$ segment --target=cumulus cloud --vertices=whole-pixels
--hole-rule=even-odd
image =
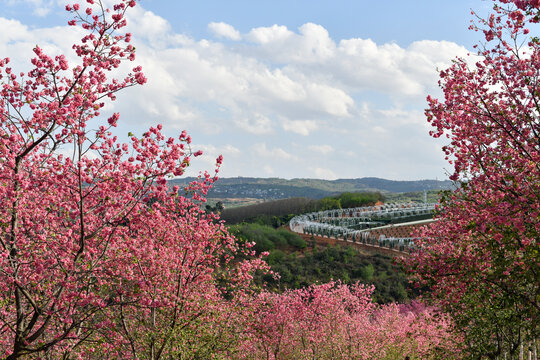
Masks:
[[[305,136],[308,136],[310,133],[318,128],[317,122],[313,120],[292,120],[284,119],[282,122],[282,126],[285,131],[293,132],[294,133]]]
[[[32,8],[32,13],[37,16],[42,17],[47,16],[50,12],[56,5],[61,3],[60,1],[50,0],[4,0],[7,4],[12,6],[17,4],[24,3],[29,4]]]
[[[208,26],[209,30],[213,32],[216,36],[220,38],[224,38],[232,40],[237,40],[235,41],[241,40],[241,36],[239,31],[235,29],[232,25],[222,22],[211,22]]]
[[[238,148],[230,144],[226,144],[221,146],[217,146],[213,144],[201,144],[192,146],[195,149],[199,149],[203,151],[203,154],[207,154],[215,159],[220,155],[237,155],[241,152]]]
[[[255,113],[250,117],[244,117],[234,120],[238,127],[242,129],[247,132],[258,135],[267,134],[272,133],[271,120],[262,114]]]
[[[312,169],[312,172],[315,178],[330,180],[334,180],[338,178],[336,174],[331,170],[330,169],[317,167],[317,168]]]
[[[261,44],[277,43],[282,42],[291,37],[295,34],[285,26],[274,24],[273,26],[269,27],[260,27],[252,29],[247,36],[247,39],[253,42]]]
[[[392,108],[380,110],[377,112],[387,120],[387,124],[398,124],[403,125],[407,124],[420,125],[427,124],[423,112],[416,110],[407,110],[400,108]]]
[[[334,151],[334,148],[330,145],[324,144],[322,145],[310,145],[308,148],[310,151],[322,154],[328,154]]]
[[[267,165],[264,165],[263,168],[264,172],[268,175],[272,175],[274,174],[274,170],[271,166]]]
[[[206,171],[212,174],[216,168],[216,160],[220,155],[223,156],[224,161],[221,166],[220,173],[231,168],[236,168],[234,165],[239,162],[239,158],[241,155],[241,150],[237,147],[231,144],[222,144],[218,145],[210,144],[200,144],[196,143],[191,145],[192,152],[202,150],[203,154],[193,159],[189,167],[186,172],[186,176],[198,176],[199,173],[203,173]]]
[[[9,43],[13,43],[27,41],[33,39],[27,26],[20,23],[19,21],[10,19],[0,18],[0,25],[2,29],[6,29],[0,33],[0,44],[4,46],[8,45]]]
[[[405,162],[381,157],[387,151],[396,158],[401,152],[393,144],[426,132],[423,110],[426,93],[437,90],[437,69],[446,68],[455,56],[465,56],[468,49],[447,41],[419,40],[406,47],[393,43],[379,44],[368,38],[333,39],[322,25],[307,23],[294,30],[278,24],[266,27],[257,27],[242,35],[233,25],[214,21],[207,26],[214,36],[210,39],[199,39],[174,31],[168,20],[138,5],[128,12],[128,31],[133,33],[133,42],[137,48],[137,64],[141,64],[149,81],[144,87],[127,90],[109,109],[121,112],[129,127],[139,127],[162,122],[168,129],[188,131],[211,139],[220,145],[208,152],[207,163],[215,161],[214,151],[224,150],[224,155],[240,160],[234,176],[260,165],[260,158],[269,159],[266,165],[278,174],[275,159],[299,161],[302,152],[304,163],[282,170],[300,177],[302,172],[326,178],[344,175],[349,167],[357,170],[349,176],[367,175],[369,166],[373,167],[371,175],[377,175],[376,166],[367,164],[370,158],[395,167],[397,171],[405,166]],[[0,54],[8,54],[17,63],[28,62],[36,42],[52,54],[65,53],[73,55],[70,45],[80,37],[81,31],[71,27],[30,28],[21,22],[0,17]],[[318,163],[321,154],[347,154],[352,152],[362,157],[357,163],[342,163],[341,170],[327,170]],[[49,6],[54,1],[24,0],[38,5]],[[423,158],[425,151],[411,151],[410,156]],[[300,150],[293,152],[289,147],[295,140]],[[427,139],[416,142],[420,148],[427,146]],[[120,70],[129,71],[132,64],[127,64]],[[226,143],[231,144],[229,149],[224,148]]]
[[[208,164],[212,165],[216,163],[216,160],[219,155],[230,158],[238,155],[241,153],[239,149],[233,145],[227,144],[220,146],[216,146],[212,144],[193,144],[192,147],[193,151],[202,150],[204,154],[199,157],[202,159]]]
[[[29,70],[31,65],[30,59],[36,56],[33,50],[36,45],[40,46],[48,55],[53,56],[61,54],[65,54],[68,61],[71,65],[77,59],[71,45],[82,37],[82,31],[77,28],[65,26],[60,26],[44,28],[31,28],[17,20],[0,17],[0,51],[1,57],[8,56],[11,61],[10,66],[21,71],[25,71]],[[62,37],[57,36],[62,32]]]
[[[246,37],[257,45],[253,50],[277,63],[300,63],[304,64],[315,63],[327,60],[335,56],[336,43],[330,38],[328,31],[320,25],[312,23],[307,23],[298,28],[299,32],[296,33],[283,26],[274,25],[270,27],[261,27],[252,29]]]
[[[154,118],[160,116],[167,121],[203,128],[207,132],[219,132],[231,126],[239,131],[261,136],[275,133],[280,127],[287,132],[308,136],[324,128],[326,123],[340,119],[352,119],[363,116],[367,103],[359,100],[364,91],[375,91],[394,98],[417,96],[423,100],[426,88],[436,85],[436,67],[442,65],[446,55],[448,61],[457,53],[464,53],[465,49],[455,44],[446,42],[417,42],[404,49],[395,44],[378,44],[368,39],[345,39],[336,44],[323,26],[311,23],[304,24],[296,32],[280,25],[254,28],[245,36],[246,40],[242,46],[231,46],[218,41],[192,39],[182,34],[173,33],[169,24],[158,16],[139,7],[139,13],[132,16],[138,19],[155,19],[147,23],[135,23],[134,41],[138,43],[138,61],[142,62],[149,79],[148,86],[140,91],[140,100],[147,104],[145,111]],[[231,24],[214,22],[207,26],[219,37],[240,41],[243,37]],[[204,126],[213,119],[219,119],[219,124]],[[148,26],[155,20],[156,25],[152,30]],[[158,45],[149,39],[159,39]],[[216,108],[222,109],[218,115]]]
[[[265,158],[279,159],[286,160],[295,159],[295,157],[284,150],[278,147],[270,149],[267,147],[266,143],[258,143],[253,146],[254,152],[259,156]]]

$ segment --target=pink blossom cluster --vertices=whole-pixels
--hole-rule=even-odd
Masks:
[[[191,139],[185,131],[177,138],[166,138],[162,133],[162,126],[152,127],[141,136],[132,136],[130,143],[120,143],[111,131],[121,118],[116,112],[100,124],[100,112],[107,100],[114,100],[117,92],[128,87],[143,84],[146,80],[139,65],[121,80],[108,78],[108,73],[122,62],[134,60],[135,53],[130,34],[122,33],[127,9],[135,5],[135,1],[120,1],[109,11],[101,1],[87,1],[87,5],[77,4],[65,6],[75,17],[69,24],[82,26],[86,34],[74,48],[81,62],[71,67],[64,56],[49,57],[39,46],[34,49],[33,70],[17,75],[9,66],[9,58],[0,60],[0,287],[0,357],[8,359],[41,357],[54,358],[153,358],[178,352],[186,344],[179,340],[182,331],[218,333],[217,328],[207,329],[212,320],[225,326],[228,321],[223,309],[234,307],[234,299],[244,297],[252,291],[251,273],[268,267],[250,251],[250,244],[238,244],[214,215],[206,215],[197,205],[217,178],[206,173],[180,193],[178,188],[169,189],[166,179],[183,174],[192,157],[202,153],[190,150]]]
[[[370,301],[373,287],[357,284],[350,286],[336,282],[314,285],[303,289],[286,291],[282,294],[264,292],[256,299],[254,319],[247,329],[246,341],[242,345],[245,349],[243,359],[404,359],[407,355],[411,359],[446,359],[459,358],[456,342],[459,338],[452,333],[452,326],[448,318],[433,309],[416,305],[415,311],[407,311],[414,309],[394,304],[379,306]]]
[[[537,38],[530,36],[525,24],[538,22],[538,1],[504,1],[508,7],[495,6],[495,13],[485,20],[480,20],[477,30],[482,30],[486,41],[478,55],[481,59],[472,66],[464,59],[457,59],[450,68],[440,73],[440,85],[444,92],[444,98],[440,100],[428,97],[429,107],[426,112],[428,120],[433,126],[432,137],[447,137],[449,142],[443,149],[449,162],[454,167],[451,179],[458,181],[461,189],[442,198],[444,205],[437,216],[438,221],[418,234],[417,250],[408,263],[412,273],[421,284],[430,286],[434,296],[467,336],[467,347],[477,356],[498,356],[506,352],[512,356],[526,337],[534,341],[539,333],[540,284],[538,280],[540,225],[540,98],[539,90],[540,74],[540,43]]]

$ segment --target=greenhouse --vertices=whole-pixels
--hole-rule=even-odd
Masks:
[[[409,235],[408,226],[418,225],[433,222],[433,215],[437,204],[431,203],[391,203],[387,204],[365,207],[327,210],[299,215],[290,220],[290,228],[294,232],[316,236],[339,239],[344,241],[388,248],[400,251],[407,251],[414,243],[414,239]]]

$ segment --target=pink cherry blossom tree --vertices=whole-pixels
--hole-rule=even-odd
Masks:
[[[119,79],[111,78],[111,72],[118,73],[121,63],[135,59],[135,49],[130,43],[131,35],[123,31],[126,11],[136,3],[131,0],[120,0],[109,10],[98,0],[87,0],[85,4],[66,5],[66,10],[74,16],[69,25],[82,27],[86,34],[73,48],[80,61],[70,65],[64,55],[49,57],[38,45],[34,49],[33,68],[25,74],[10,68],[8,57],[0,61],[0,357],[5,359],[30,358],[155,358],[172,357],[188,348],[192,354],[226,351],[234,338],[238,301],[249,294],[252,285],[250,273],[265,266],[260,259],[240,261],[237,254],[251,255],[249,247],[241,247],[214,216],[204,214],[194,202],[202,199],[215,178],[207,174],[184,190],[191,198],[180,196],[178,188],[169,189],[165,178],[182,175],[192,156],[201,155],[190,148],[191,138],[184,132],[177,138],[164,138],[161,125],[151,128],[140,137],[132,136],[130,143],[120,143],[110,130],[117,125],[119,114],[115,113],[104,121],[99,118],[106,101],[112,101],[120,90],[147,82],[139,66],[133,67],[131,72]]]
[[[298,290],[289,290],[282,294],[264,292],[254,300],[255,315],[252,323],[247,325],[247,332],[242,343],[244,359],[374,359],[404,359],[406,355],[411,359],[451,359],[460,358],[455,343],[458,339],[452,332],[452,326],[448,318],[430,308],[421,307],[414,309],[394,304],[380,306],[375,304],[370,300],[373,287],[357,284],[350,286],[335,281]]]
[[[472,356],[494,358],[501,356],[517,356],[523,345],[538,339],[540,319],[540,249],[538,244],[540,227],[540,46],[538,38],[533,36],[527,26],[537,29],[540,11],[540,1],[503,0],[496,2],[493,14],[486,19],[478,18],[471,28],[482,33],[485,41],[479,45],[478,61],[472,65],[465,59],[457,59],[450,68],[441,72],[440,84],[444,92],[444,99],[439,100],[428,97],[429,108],[426,112],[429,121],[436,129],[430,133],[435,137],[447,137],[450,142],[444,148],[448,161],[455,167],[450,178],[461,183],[460,189],[445,196],[438,217],[438,222],[421,232],[416,252],[409,260],[410,269],[420,283],[430,286],[434,298],[453,318],[458,328],[464,335],[464,344]]]

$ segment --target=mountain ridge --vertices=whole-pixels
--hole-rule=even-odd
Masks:
[[[374,177],[328,180],[304,178],[287,179],[277,178],[235,177],[231,178],[220,178],[208,193],[207,198],[232,198],[245,197],[261,199],[280,199],[292,197],[304,197],[316,199],[345,192],[353,192],[372,191],[384,193],[399,193],[438,190],[448,190],[453,188],[453,182],[449,180],[435,180],[431,179],[413,180],[391,180]],[[181,186],[198,179],[194,177],[169,180],[169,184]]]

